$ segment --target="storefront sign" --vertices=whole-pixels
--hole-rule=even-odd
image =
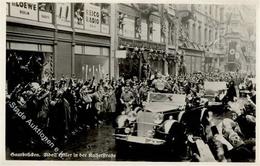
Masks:
[[[116,58],[126,58],[127,51],[125,50],[116,50]]]
[[[157,43],[161,42],[161,28],[160,24],[156,23],[153,22],[153,37],[152,37],[154,42],[159,42]]]
[[[133,19],[125,18],[124,21],[124,25],[123,36],[133,38],[135,37],[135,21]]]
[[[38,19],[38,10],[37,3],[21,2],[12,2],[10,5],[10,16],[22,18],[26,19],[35,20],[37,21]]]
[[[141,22],[141,39],[143,40],[147,40],[147,32],[148,28],[147,30],[148,26],[147,28],[147,23],[145,22]]]
[[[85,4],[85,29],[89,30],[94,31],[100,32],[101,30],[101,16],[100,7],[98,6],[93,5],[89,4]]]
[[[61,25],[70,26],[71,26],[71,4],[69,3],[58,3],[56,4],[57,20],[57,24]]]

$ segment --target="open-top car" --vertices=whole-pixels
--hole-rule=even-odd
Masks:
[[[178,119],[178,114],[184,110],[186,102],[185,101],[185,95],[172,94],[168,93],[148,93],[148,98],[143,104],[143,108],[137,108],[131,111],[127,114],[124,113],[117,118],[117,127],[114,134],[116,141],[116,143],[123,142],[131,144],[144,144],[157,146],[158,145],[164,145],[168,143],[173,140],[176,133],[181,131],[184,135],[184,130],[180,131],[180,123],[175,119]],[[173,128],[175,128],[175,133],[173,133]],[[182,134],[178,134],[179,138]]]

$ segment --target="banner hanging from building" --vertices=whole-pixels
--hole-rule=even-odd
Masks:
[[[37,3],[23,2],[13,2],[11,3],[10,4],[10,16],[22,18],[27,19],[33,20],[37,21],[38,19],[38,7]]]
[[[85,29],[87,30],[100,32],[101,30],[101,13],[100,8],[101,7],[90,4],[86,3],[88,4],[85,4]]]
[[[56,4],[56,8],[57,24],[61,25],[70,26],[71,26],[71,3],[58,3]]]

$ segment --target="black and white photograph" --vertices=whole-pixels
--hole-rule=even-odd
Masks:
[[[256,26],[258,3],[218,3],[214,3],[204,3],[200,1],[191,1],[184,3],[171,1],[164,3],[157,1],[120,3],[81,1],[77,2],[63,1],[52,2],[40,1],[5,1],[6,11],[5,46],[5,78],[4,111],[5,126],[3,130],[5,142],[5,161],[97,161],[144,162],[210,162],[217,163],[238,162],[255,163],[257,150],[256,117]]]

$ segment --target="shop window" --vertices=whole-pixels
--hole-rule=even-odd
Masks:
[[[7,50],[6,58],[7,82],[8,91],[11,92],[14,88],[15,87],[22,82],[37,82],[41,83],[44,79],[44,81],[50,80],[53,74],[53,66],[52,53],[40,52],[25,50]],[[19,63],[16,62],[19,61]]]

